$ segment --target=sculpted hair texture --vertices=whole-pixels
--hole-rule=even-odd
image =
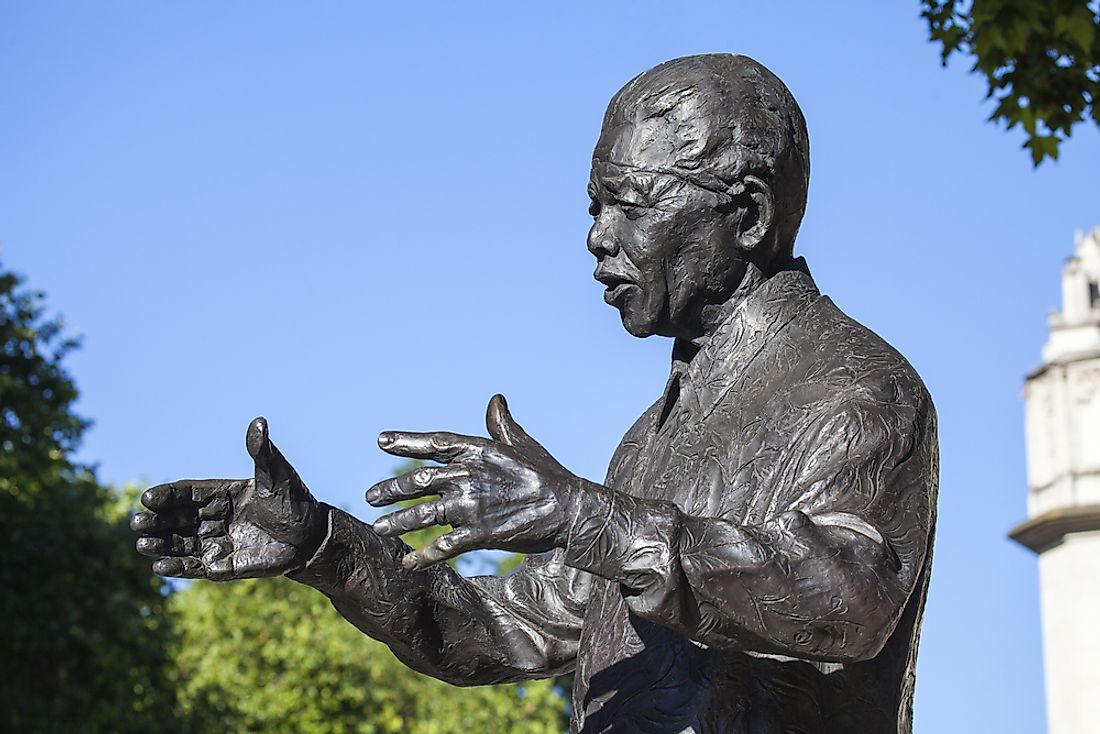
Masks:
[[[775,244],[778,256],[790,255],[805,209],[809,176],[809,145],[804,116],[793,96],[783,82],[755,60],[740,55],[714,54],[685,57],[666,62],[632,79],[613,99],[604,118],[605,131],[628,125],[634,128],[634,137],[675,173],[705,188],[735,196],[745,175],[753,175],[767,182],[772,190],[775,206]]]

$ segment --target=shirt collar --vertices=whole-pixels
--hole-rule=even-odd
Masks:
[[[726,305],[728,310],[715,330],[700,347],[699,351],[689,363],[673,360],[672,373],[682,375],[681,395],[708,412],[735,383],[753,360],[801,313],[820,296],[803,258],[795,258],[787,268],[775,274],[746,296]]]

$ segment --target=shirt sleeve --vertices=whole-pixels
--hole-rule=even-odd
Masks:
[[[406,571],[401,565],[401,558],[412,549],[398,539],[380,537],[365,524],[340,510],[325,506],[330,520],[326,538],[306,567],[288,576],[323,592],[344,617],[363,632],[387,644],[399,659],[415,670],[458,685],[478,685],[553,676],[573,670],[591,577],[587,573],[565,566],[561,551],[529,557],[509,576],[464,578],[444,563],[419,571]]]
[[[619,583],[627,605],[638,615],[673,628],[708,646],[844,663],[874,657],[889,638],[916,584],[930,549],[937,475],[934,411],[929,402],[925,409],[859,401],[842,404],[813,419],[788,462],[789,471],[776,473],[785,486],[764,488],[778,498],[774,512],[759,524],[738,524],[721,518],[689,516],[672,502],[641,499],[593,485],[580,501],[567,546],[565,563]]]

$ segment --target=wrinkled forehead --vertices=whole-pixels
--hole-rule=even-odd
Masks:
[[[669,87],[653,91],[640,99],[633,95],[613,100],[605,117],[600,137],[593,154],[594,161],[614,163],[636,168],[663,168],[684,165],[694,166],[704,154],[713,137],[713,128],[717,124],[705,91],[692,87]]]

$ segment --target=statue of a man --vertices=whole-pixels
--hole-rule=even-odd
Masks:
[[[631,335],[672,337],[672,368],[665,390],[622,439],[602,485],[574,476],[516,423],[499,395],[488,404],[488,438],[439,433],[382,432],[378,443],[388,453],[441,463],[375,485],[366,494],[373,505],[429,496],[438,498],[388,514],[371,526],[316,500],[271,442],[262,418],[250,425],[246,442],[256,466],[254,479],[175,482],[149,489],[133,525],[160,575],[221,580],[285,574],[326,594],[342,615],[418,671],[463,686],[575,673],[574,732],[872,734],[910,731],[915,655],[929,575],[938,471],[935,413],[924,384],[902,356],[819,293],[802,259],[791,253],[805,205],[809,170],[806,122],[781,80],[752,59],[728,54],[673,59],[633,79],[611,101],[594,155],[589,190],[594,221],[587,243],[598,263],[595,273]],[[510,576],[463,578],[440,561],[484,547],[531,554]],[[396,537],[410,530],[448,523],[454,529],[415,553]]]

